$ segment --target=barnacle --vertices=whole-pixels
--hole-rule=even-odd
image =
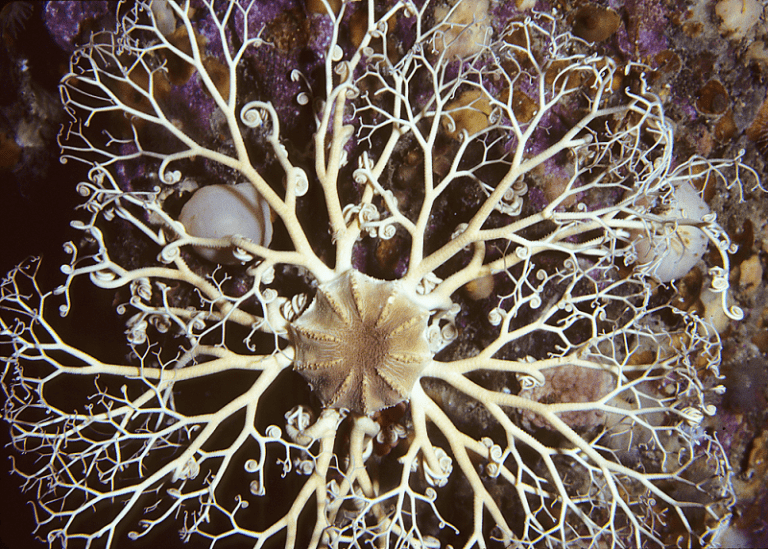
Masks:
[[[702,114],[715,116],[723,114],[729,108],[730,100],[728,94],[724,86],[718,80],[709,80],[698,92],[698,97],[696,103],[696,107]]]
[[[621,19],[617,12],[610,8],[606,8],[589,3],[581,7],[576,14],[573,24],[573,34],[585,40],[593,42],[603,42],[612,36],[617,30],[621,23]]]

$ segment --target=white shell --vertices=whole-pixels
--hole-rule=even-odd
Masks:
[[[255,243],[267,247],[271,241],[272,231],[269,205],[249,182],[236,185],[211,185],[198,189],[182,209],[179,219],[191,236],[203,238],[221,238],[237,234],[248,238]],[[239,262],[234,256],[232,247],[224,248],[211,248],[196,246],[195,250],[197,254],[205,259],[222,264],[235,264]]]
[[[708,245],[708,238],[701,229],[690,225],[679,225],[669,234],[665,234],[662,228],[649,240],[647,235],[636,242],[636,249],[639,263],[650,265],[650,274],[663,283],[682,277],[690,271],[702,257]],[[670,220],[703,221],[704,216],[710,213],[710,209],[695,189],[686,181],[675,187],[673,196],[662,215]]]

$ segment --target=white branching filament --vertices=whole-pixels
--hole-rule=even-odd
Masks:
[[[672,129],[644,77],[644,67],[599,56],[543,14],[498,21],[459,0],[449,8],[407,1],[349,2],[309,17],[326,36],[320,77],[294,70],[290,79],[307,87],[291,99],[314,120],[310,155],[295,144],[282,106],[249,90],[249,67],[262,55],[280,55],[264,37],[257,3],[153,0],[122,14],[117,31],[98,34],[75,54],[61,85],[62,101],[74,120],[61,139],[63,159],[88,163],[90,179],[79,187],[85,200],[63,285],[50,293],[37,286],[37,260],[18,267],[3,281],[0,306],[5,412],[16,449],[36,460],[19,459],[14,467],[38,501],[37,521],[52,543],[116,547],[177,520],[183,537],[238,538],[242,546],[329,547],[624,547],[705,543],[726,519],[731,489],[727,463],[716,438],[699,427],[719,386],[719,340],[700,317],[669,306],[653,277],[665,254],[638,261],[637,241],[675,238],[682,226],[699,228],[721,259],[709,274],[725,313],[738,320],[741,311],[727,301],[729,239],[711,214],[698,219],[665,216],[663,207],[681,186],[703,180],[740,189],[757,176],[737,160],[674,159]],[[178,219],[180,204],[200,185],[250,183],[269,207],[276,227],[272,245],[234,234],[218,238],[194,236]],[[111,356],[66,342],[49,316],[78,318],[78,281],[84,277],[119,297],[126,351]],[[165,92],[179,65],[192,75],[184,87],[212,125],[206,132],[178,115],[183,98]],[[200,248],[230,249],[239,264],[218,266],[196,255]],[[354,41],[342,30],[352,17],[362,30]],[[477,305],[469,302],[464,288],[480,287]]]

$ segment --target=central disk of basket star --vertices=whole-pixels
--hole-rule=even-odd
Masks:
[[[408,399],[414,385],[422,371],[433,358],[426,337],[429,311],[402,292],[398,281],[384,281],[375,279],[352,269],[331,281],[320,285],[315,299],[307,309],[290,327],[296,353],[294,367],[309,383],[326,407],[349,409],[354,412],[367,415]]]

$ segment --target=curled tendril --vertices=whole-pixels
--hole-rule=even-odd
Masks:
[[[175,242],[164,247],[158,256],[158,261],[167,264],[171,263],[180,257],[180,252],[179,247]]]
[[[447,133],[455,133],[457,129],[457,127],[456,123],[454,119],[450,114],[446,114],[444,119],[443,121],[445,125]]]
[[[603,321],[605,321],[607,318],[607,314],[605,310],[604,309],[600,309],[600,310],[597,314],[597,316],[598,320]]]
[[[441,335],[443,339],[446,343],[450,342],[454,340],[458,337],[458,331],[453,323],[448,323],[441,328]]]
[[[278,292],[271,288],[267,288],[262,292],[261,301],[266,304],[271,303],[278,297]]]
[[[65,254],[73,256],[72,258],[73,262],[76,258],[77,253],[77,249],[73,242],[69,241],[63,245],[63,250]]]
[[[140,345],[144,344],[147,340],[146,327],[146,323],[138,323],[135,328],[130,330],[126,332],[126,340],[132,345]]]
[[[428,273],[425,277],[420,280],[416,288],[416,293],[419,295],[427,295],[433,291],[442,280],[433,273]]]
[[[279,440],[282,436],[282,430],[276,425],[272,425],[267,427],[265,431],[265,435],[266,437]]]
[[[206,326],[205,320],[203,314],[199,314],[194,316],[187,325],[187,330],[189,334],[193,334],[195,330],[200,331],[204,330]]]
[[[190,457],[188,461],[174,471],[173,476],[173,481],[182,480],[192,479],[196,478],[200,471],[200,467],[198,462],[193,458],[195,457]]]
[[[416,7],[410,2],[404,6],[403,9],[403,17],[415,17],[419,13],[416,9]]]
[[[86,183],[82,182],[76,185],[76,190],[79,195],[83,197],[89,197],[94,191],[93,187]]]
[[[95,283],[102,282],[110,282],[116,279],[116,275],[111,271],[104,270],[100,270],[92,273],[91,278]]]
[[[578,266],[576,262],[572,258],[568,257],[563,263],[563,268],[564,266],[565,270],[569,272],[576,271],[578,270]]]
[[[494,462],[489,462],[485,467],[485,473],[491,478],[497,478],[501,471],[500,465]]]
[[[306,429],[310,426],[313,420],[313,416],[310,410],[302,405],[298,405],[285,413],[286,425],[286,432],[292,441],[303,446],[307,446],[313,441],[312,437],[305,433]]]
[[[699,425],[703,419],[704,415],[702,411],[696,408],[692,407],[688,407],[680,411],[683,418],[689,426],[694,427]]]
[[[261,468],[259,464],[256,460],[252,459],[248,459],[245,463],[244,466],[244,470],[248,473],[253,473],[257,472]]]
[[[240,115],[241,120],[248,128],[256,128],[260,127],[265,123],[265,119],[271,108],[271,104],[259,101],[251,101],[242,107]]]
[[[499,445],[494,443],[490,437],[484,437],[481,439],[481,443],[488,448],[488,459],[498,463],[502,458],[504,453],[502,449]]]
[[[102,167],[98,167],[93,169],[89,171],[88,178],[91,182],[99,187],[103,188],[104,184],[104,179],[110,177],[108,172]]]
[[[545,382],[545,378],[541,372],[536,372],[538,376],[531,374],[519,374],[517,377],[522,390],[529,390],[540,387],[544,386]]]
[[[496,326],[500,325],[504,319],[507,313],[502,308],[496,307],[489,312],[488,316],[488,320],[491,325]]]
[[[727,316],[733,320],[738,321],[742,320],[744,317],[744,313],[743,309],[737,306],[732,306],[729,308],[725,308]]]
[[[255,107],[247,110],[246,111],[245,107],[241,113],[241,119],[245,125],[251,128],[256,128],[262,126],[263,122],[263,117],[260,109]]]
[[[386,223],[379,227],[378,234],[379,238],[384,240],[388,240],[395,236],[396,232],[396,228],[393,223]]]
[[[303,106],[308,104],[309,103],[311,98],[310,97],[308,93],[304,92],[300,92],[297,96],[296,99],[298,104]]]
[[[503,200],[496,204],[495,209],[504,215],[513,216],[519,215],[522,209],[523,202],[520,197],[515,197],[511,202],[507,202]]]
[[[288,322],[291,322],[299,317],[306,307],[308,300],[307,295],[302,293],[294,296],[290,300],[283,303],[281,307],[281,313]]]
[[[329,496],[331,500],[338,498],[340,494],[340,488],[338,483],[334,478],[326,484],[326,491]]]
[[[178,170],[166,171],[164,166],[162,166],[158,174],[161,181],[166,184],[171,185],[178,183],[181,179],[181,172]]]
[[[347,99],[352,100],[358,98],[360,95],[360,89],[356,86],[349,86],[345,91],[345,95]]]
[[[357,214],[359,210],[359,206],[351,204],[347,204],[342,210],[342,214],[345,221],[347,223],[351,222],[352,218]]]
[[[502,200],[506,202],[511,204],[512,203],[518,198],[518,194],[515,190],[514,188],[510,187],[504,192]]]
[[[336,65],[333,72],[340,76],[343,81],[349,73],[349,64],[347,61],[343,61],[337,60],[341,62]]]
[[[101,210],[102,205],[96,201],[94,195],[94,198],[89,200],[85,205],[86,211],[91,214],[96,214]]]
[[[719,267],[714,267],[708,272],[712,277],[711,286],[714,292],[723,292],[728,289],[729,285],[727,274],[723,268]]]
[[[519,196],[524,196],[526,193],[527,195],[528,187],[524,180],[518,180],[512,185],[511,189],[514,190],[515,194]]]
[[[241,248],[236,246],[232,252],[234,258],[243,263],[247,263],[253,260],[254,256],[248,252]],[[240,239],[250,242],[250,239],[237,235]]]
[[[294,467],[297,473],[303,476],[308,476],[312,474],[315,468],[314,461],[307,459],[303,460],[297,459],[294,462]]]
[[[372,203],[367,203],[361,207],[359,211],[358,218],[361,224],[364,224],[376,221],[380,219],[380,214],[376,207]]]
[[[172,325],[170,317],[167,315],[164,314],[160,315],[154,315],[150,318],[150,322],[159,333],[167,333],[170,329]]]
[[[361,167],[353,171],[352,177],[354,182],[358,184],[362,185],[367,183],[369,179],[369,170],[365,168]]]
[[[426,330],[426,337],[430,350],[434,352],[440,351],[458,336],[458,332],[452,319],[447,319],[446,323],[441,326],[440,327],[439,320],[435,320]]]
[[[495,107],[488,116],[488,120],[489,124],[494,125],[498,124],[502,117],[501,110],[499,107]]]
[[[453,465],[451,457],[440,447],[435,447],[434,452],[437,459],[437,464],[440,470],[438,471],[433,470],[426,459],[423,460],[423,467],[425,479],[430,486],[438,487],[442,487],[446,485],[449,477],[453,469]],[[436,494],[433,489],[434,496],[436,499]]]
[[[425,335],[429,345],[430,350],[434,351],[438,350],[442,348],[443,340],[440,328],[436,325],[432,325],[427,328]]]
[[[624,253],[624,261],[623,259],[624,266],[630,266],[635,264],[638,260],[638,256],[636,252],[633,247],[633,249],[629,250]]]

